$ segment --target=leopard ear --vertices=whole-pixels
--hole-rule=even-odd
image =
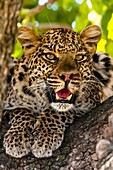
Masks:
[[[21,27],[18,29],[17,36],[17,37],[22,46],[23,50],[25,54],[29,54],[33,52],[36,48],[38,46],[41,44],[41,36],[36,34],[31,28],[27,27]]]
[[[99,26],[95,25],[91,25],[93,26],[89,26],[85,28],[85,29],[81,31],[80,36],[80,38],[88,50],[89,52],[94,53],[95,53],[97,44],[101,38],[102,32]]]

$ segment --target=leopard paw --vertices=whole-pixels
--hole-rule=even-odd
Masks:
[[[10,128],[6,134],[5,133],[3,144],[6,150],[6,153],[14,157],[18,158],[22,157],[26,155],[30,152],[30,144],[28,139],[30,138],[27,137],[27,133],[24,132],[23,129],[19,129],[19,130],[15,128]]]
[[[60,125],[58,127],[58,124],[55,124],[51,122],[46,122],[46,121],[44,122],[40,120],[42,119],[38,119],[35,125],[35,128],[33,136],[34,136],[34,144],[32,146],[32,153],[33,153],[35,157],[47,157],[52,156],[52,152],[57,149],[58,149],[61,144],[63,140],[64,134],[63,135],[63,130]]]
[[[3,144],[6,150],[6,153],[14,157],[15,157],[19,158],[24,156],[28,154],[31,150],[32,141],[33,141],[32,133],[34,125],[35,119],[33,112],[29,111],[31,110],[17,108],[11,111],[10,115],[12,115],[12,118],[10,122],[11,126],[7,132],[4,136],[4,139]]]

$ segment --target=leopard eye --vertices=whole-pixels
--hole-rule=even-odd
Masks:
[[[55,63],[59,60],[58,59],[54,54],[50,53],[44,53],[42,56],[43,60],[47,61],[51,63]]]
[[[80,54],[78,55],[76,55],[76,60],[79,61],[83,60],[84,59],[84,55]]]
[[[56,56],[53,54],[46,54],[46,58],[50,60],[52,60],[56,59]]]

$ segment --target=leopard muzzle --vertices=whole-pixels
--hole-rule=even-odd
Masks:
[[[48,92],[49,99],[52,107],[57,110],[62,112],[63,111],[67,111],[73,108],[74,106],[75,101],[77,96],[80,83],[79,80],[80,80],[80,76],[78,74],[74,75],[65,74],[67,75],[62,75],[62,77],[61,77],[64,82],[64,84],[63,88],[57,90],[55,89],[50,87],[49,91]],[[73,78],[73,79],[71,78],[72,76]]]

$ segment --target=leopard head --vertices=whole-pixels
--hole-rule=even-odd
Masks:
[[[30,71],[30,76],[38,80],[40,79],[45,81],[51,106],[55,109],[59,111],[66,111],[73,108],[73,105],[80,88],[82,81],[92,74],[92,57],[96,50],[97,44],[101,37],[101,30],[98,26],[94,25],[93,26],[89,26],[79,33],[77,33],[70,29],[59,28],[57,29],[52,29],[48,31],[42,35],[38,35],[29,28],[25,27],[19,27],[18,38],[22,45],[26,59],[29,55],[30,59],[29,67]]]

